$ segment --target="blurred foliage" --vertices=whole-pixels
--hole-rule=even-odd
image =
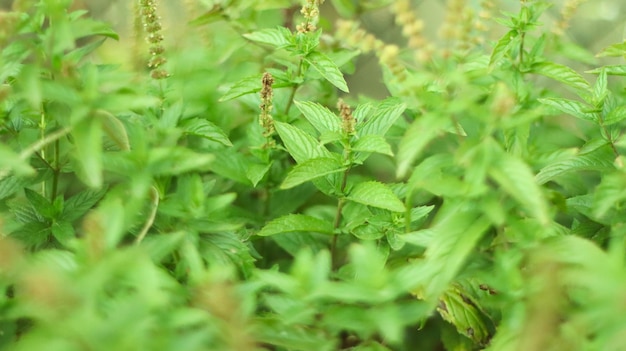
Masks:
[[[590,43],[589,29],[578,25],[576,13],[606,21],[618,19],[620,2],[548,1],[445,1],[333,0],[195,1],[73,2],[69,0],[21,0],[1,3],[0,31],[0,348],[8,350],[513,350],[626,350],[626,237],[625,105],[626,45],[607,22],[600,26],[617,39],[600,47]],[[121,22],[114,26],[105,19],[113,12]]]

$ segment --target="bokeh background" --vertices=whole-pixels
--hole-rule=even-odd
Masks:
[[[622,41],[625,37],[626,1],[622,0],[552,0],[552,6],[541,19],[546,27],[553,27],[559,20],[564,6],[573,4],[578,7],[564,35],[573,43],[595,54],[608,45]],[[76,9],[86,9],[96,18],[109,22],[120,35],[120,43],[109,42],[99,51],[107,62],[117,62],[121,64],[131,64],[132,46],[138,42],[133,29],[133,9],[136,1],[122,0],[75,0],[72,5]],[[239,5],[243,3],[257,4],[264,0],[159,0],[158,4],[163,23],[166,42],[170,48],[183,47],[186,38],[199,28],[188,25],[190,21],[201,16],[217,6]],[[350,19],[360,22],[362,27],[387,43],[397,44],[401,49],[406,43],[387,5],[395,2],[386,0],[368,0],[364,1],[352,0],[352,5],[359,10],[357,15]],[[374,55],[365,55],[359,58],[354,71],[347,78],[352,92],[378,98],[386,96],[387,92],[381,82],[378,62]],[[412,0],[412,7],[425,24],[424,36],[435,44],[441,40],[440,29],[450,2],[464,2],[460,0]],[[334,22],[339,16],[333,4],[340,1],[326,0],[322,7],[322,21],[320,25],[330,32],[334,30]],[[493,0],[495,18],[501,10],[514,12],[520,7],[520,2],[515,0]],[[291,12],[297,17],[298,7],[302,0],[268,0],[268,8],[282,6],[296,10]],[[495,41],[507,30],[494,22],[486,40]],[[467,5],[479,11],[482,0],[465,0]],[[9,10],[15,0],[0,0],[0,9]],[[219,33],[205,33],[207,37],[219,38]],[[220,26],[208,28],[204,27],[198,30],[221,30]],[[580,67],[582,72],[587,67]]]

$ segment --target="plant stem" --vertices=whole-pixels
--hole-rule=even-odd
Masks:
[[[142,241],[153,224],[155,219],[159,203],[159,195],[158,191],[154,185],[150,189],[150,193],[151,207],[149,216],[147,220],[141,230],[134,243],[137,245]]]
[[[60,144],[58,138],[54,143],[54,155],[55,159],[54,160],[55,164],[54,168],[52,168],[53,173],[52,186],[50,197],[51,197],[51,202],[53,202],[56,198],[58,190],[58,184],[59,180],[60,168],[59,154]]]
[[[284,113],[287,116],[289,112],[294,100],[297,89],[300,87],[300,84],[295,84],[292,88],[291,92],[286,105]],[[302,73],[302,68],[304,60],[301,58],[298,65],[298,68],[296,76],[299,77]]]
[[[338,264],[337,251],[336,247],[338,239],[338,234],[333,234],[330,246],[332,267],[336,269]],[[341,221],[342,215],[342,211],[345,204],[345,198],[339,198],[335,217],[333,227],[335,231],[339,228]],[[343,197],[343,195],[347,183],[347,179],[350,168],[349,168],[344,171],[343,175],[340,189]]]

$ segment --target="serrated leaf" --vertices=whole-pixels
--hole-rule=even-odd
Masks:
[[[44,218],[34,209],[32,205],[28,204],[29,205],[22,205],[10,204],[9,207],[10,211],[15,218],[15,220],[21,223],[42,222],[44,221]]]
[[[52,234],[56,240],[64,246],[68,246],[73,238],[75,238],[75,232],[73,226],[69,222],[61,221],[60,222],[56,222],[52,224],[50,228]]]
[[[12,176],[8,176],[0,180],[0,201],[12,195],[23,188],[28,183],[27,179],[20,177]]]
[[[273,220],[266,224],[257,234],[259,236],[268,236],[285,233],[306,232],[314,232],[326,234],[333,234],[334,231],[332,223],[311,216],[299,214],[290,214]]]
[[[581,119],[598,123],[598,114],[593,112],[587,112],[591,110],[591,107],[585,104],[578,101],[561,98],[541,98],[537,100],[546,105],[553,107],[562,112]]]
[[[256,326],[255,335],[258,341],[270,345],[275,345],[283,349],[289,350],[310,351],[331,351],[336,349],[334,342],[321,332],[310,328],[303,328],[296,325],[290,325],[267,318],[265,319],[256,319]]]
[[[537,63],[534,63],[531,68],[531,72],[545,76],[566,84],[574,88],[587,92],[591,90],[591,86],[582,76],[572,69],[566,66],[550,62],[541,62]]]
[[[310,135],[296,127],[286,123],[276,121],[275,126],[276,130],[281,138],[287,150],[297,163],[301,163],[313,158],[317,158],[332,157],[332,154],[322,145]]]
[[[605,117],[603,124],[606,126],[621,122],[622,121],[626,118],[626,106],[622,105],[611,110]]]
[[[232,85],[229,89],[219,100],[221,102],[227,101],[247,94],[255,93],[260,91],[262,86],[262,75],[256,75],[254,76],[248,77],[238,81]]]
[[[30,189],[24,188],[25,195],[29,202],[32,206],[35,211],[44,218],[48,219],[52,219],[55,215],[55,211],[54,207],[50,202],[50,201],[38,193]]]
[[[614,156],[610,146],[605,146],[588,153],[576,155],[575,157],[569,157],[565,159],[557,160],[542,168],[536,176],[537,183],[542,184],[552,180],[561,175],[574,171],[597,171],[602,172],[614,169],[613,160]]]
[[[410,275],[415,282],[416,289],[414,293],[429,302],[436,302],[447,289],[453,280],[463,268],[469,255],[473,252],[475,247],[489,227],[490,223],[471,202],[460,202],[453,199],[445,199],[443,205],[439,210],[430,228],[404,235],[405,241],[412,243],[413,241],[426,244],[427,248],[424,254],[425,259],[406,267],[407,271],[412,271]]]
[[[592,103],[596,106],[601,105],[605,100],[608,93],[608,84],[606,71],[602,70],[599,74],[594,85],[593,90],[593,99]]]
[[[39,222],[29,222],[24,225],[18,229],[12,232],[10,235],[20,240],[30,247],[37,247],[43,244],[48,240],[50,233],[50,228],[47,223]]]
[[[626,183],[624,175],[621,173],[612,173],[603,177],[601,183],[597,186],[593,195],[593,202],[589,201],[586,205],[588,205],[585,212],[581,211],[582,213],[587,215],[587,211],[591,210],[591,214],[590,218],[596,220],[605,216],[610,209],[617,206],[622,201],[626,198]],[[592,196],[588,196],[587,201]],[[567,205],[572,205],[569,201]]]
[[[295,166],[289,173],[283,182],[280,186],[281,189],[289,189],[306,182],[329,174],[340,172],[346,169],[341,162],[335,158],[314,158],[306,161]]]
[[[66,200],[64,205],[62,214],[60,218],[68,222],[71,222],[81,217],[99,201],[106,194],[107,190],[106,188],[95,190],[84,190]]]
[[[517,158],[512,155],[502,155],[492,166],[488,171],[491,178],[505,191],[520,203],[531,215],[539,220],[542,224],[547,225],[550,221],[550,219],[547,202],[536,179],[529,166]]]
[[[357,124],[357,134],[361,137],[368,135],[375,135],[384,136],[392,125],[393,125],[406,109],[406,105],[400,99],[394,98],[390,98],[381,102],[375,109],[372,115],[363,122]]]
[[[298,101],[294,101],[295,105],[316,130],[321,134],[332,132],[341,132],[341,125],[339,117],[333,113],[327,108],[317,103],[306,101],[302,102]]]
[[[385,184],[374,181],[369,181],[367,182],[359,183],[351,190],[347,197],[348,200],[370,206],[384,209],[395,212],[405,212],[405,206],[398,198]]]
[[[250,164],[246,170],[246,176],[250,181],[255,188],[260,181],[267,173],[271,167],[271,163],[265,165],[253,163],[254,164]]]
[[[106,38],[102,38],[104,39],[97,40],[83,46],[81,46],[73,50],[64,56],[64,59],[75,62],[79,61],[86,56],[94,51],[98,48],[105,42]],[[119,39],[115,38],[117,40]]]
[[[508,32],[502,37],[498,41],[495,46],[490,57],[489,64],[490,67],[494,66],[497,63],[505,56],[509,49],[514,38],[518,36],[517,30],[513,29]]]
[[[599,53],[595,56],[600,57],[618,57],[626,55],[626,41],[623,41],[625,42],[613,44],[605,48]]]
[[[245,156],[238,152],[230,151],[230,149],[215,154],[215,160],[210,164],[210,169],[217,174],[228,179],[234,180],[240,183],[247,185],[252,184],[248,176],[248,171],[251,163]]]
[[[247,39],[257,43],[264,44],[272,46],[276,48],[280,48],[291,44],[289,39],[292,35],[290,31],[286,28],[282,27],[276,27],[278,28],[265,29],[242,35]]]
[[[455,287],[451,287],[441,297],[437,310],[443,319],[455,326],[459,333],[469,338],[478,344],[485,344],[488,342],[490,335],[488,323],[489,320],[484,311],[479,305],[477,301],[468,294],[463,292]]]
[[[378,153],[393,156],[393,152],[390,145],[382,136],[376,135],[366,135],[356,140],[351,147],[353,151],[365,152]]]
[[[427,113],[414,121],[403,136],[398,147],[397,158],[399,160],[396,172],[397,177],[401,178],[405,176],[413,163],[423,151],[430,141],[439,135],[449,122],[437,114]]]
[[[344,79],[343,75],[335,63],[329,58],[325,55],[319,52],[313,51],[303,59],[308,63],[323,77],[336,87],[344,92],[348,93],[349,91],[347,84]]]
[[[199,118],[194,118],[183,122],[182,126],[186,133],[202,137],[212,141],[214,141],[226,146],[232,146],[232,144],[222,129],[216,125],[206,120]]]
[[[598,68],[585,72],[588,73],[592,73],[597,74],[601,72],[603,70],[609,75],[622,76],[626,76],[626,65],[609,65],[605,66],[600,67],[602,68]]]

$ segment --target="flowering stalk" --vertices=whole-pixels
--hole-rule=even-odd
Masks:
[[[139,0],[140,8],[140,13],[142,20],[144,29],[146,33],[146,40],[150,45],[149,50],[150,58],[147,66],[151,69],[151,78],[158,80],[169,77],[169,73],[161,67],[167,61],[163,54],[164,52],[164,48],[162,44],[163,38],[161,31],[162,27],[158,16],[156,12],[156,0]]]
[[[317,29],[316,25],[318,21],[319,15],[319,7],[325,0],[306,0],[306,1],[301,10],[301,13],[304,17],[304,21],[296,27],[297,31],[300,33],[306,33],[315,31]]]
[[[272,144],[271,137],[275,131],[273,118],[271,114],[273,107],[273,91],[272,86],[274,82],[273,76],[269,73],[265,72],[262,78],[262,88],[260,92],[261,102],[260,106],[261,112],[259,119],[259,123],[263,130],[263,136],[268,139],[268,144]]]

